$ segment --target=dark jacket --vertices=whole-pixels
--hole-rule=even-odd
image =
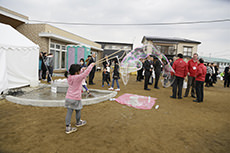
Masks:
[[[110,59],[107,63],[107,61],[105,61],[102,63],[104,67],[105,68],[106,68],[106,64],[110,64],[108,65],[111,66],[111,62]]]
[[[159,59],[157,59],[154,64],[154,69],[155,73],[159,74],[160,72],[161,74],[161,63]]]
[[[143,66],[145,70],[145,75],[148,75],[146,74],[151,75],[152,71],[149,70],[152,70],[152,66],[151,68],[152,63],[148,60],[147,59],[144,63],[144,66]]]
[[[119,79],[120,78],[119,75],[119,65],[117,64],[115,64],[113,74],[113,78],[115,79]]]
[[[218,67],[216,66],[214,66],[215,70],[215,75],[218,75]]]
[[[47,69],[45,64],[46,60],[46,57],[43,56],[42,61],[41,69],[44,71],[48,70]]]
[[[226,77],[230,75],[229,70],[229,66],[227,67],[225,67],[224,73],[224,77],[225,75]]]
[[[95,61],[93,57],[89,60],[88,67],[91,63],[95,63]],[[96,67],[97,66],[95,66],[91,69],[95,71]]]

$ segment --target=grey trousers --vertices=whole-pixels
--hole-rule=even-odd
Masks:
[[[66,125],[67,125],[71,124],[71,120],[72,114],[74,109],[67,108],[67,113],[65,121],[66,121]],[[78,123],[80,121],[81,117],[81,110],[75,110],[76,114],[76,123]]]
[[[188,79],[187,88],[185,92],[185,95],[183,96],[187,97],[189,93],[190,89],[190,87],[192,87],[191,94],[191,96],[195,96],[196,83],[195,78],[195,77],[188,76]]]

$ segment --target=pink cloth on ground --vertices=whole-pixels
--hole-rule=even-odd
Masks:
[[[155,101],[157,98],[148,97],[139,95],[129,94],[123,94],[123,95],[117,98],[116,100],[118,103],[126,105],[132,107],[139,109],[150,109],[154,106],[155,102]]]
[[[67,91],[66,98],[76,100],[81,100],[81,96],[82,84],[83,79],[87,78],[86,77],[90,72],[93,67],[93,66],[91,63],[90,66],[82,73],[78,75],[69,75],[67,79],[68,81],[69,86]]]

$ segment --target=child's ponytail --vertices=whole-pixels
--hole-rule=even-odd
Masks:
[[[68,78],[68,74],[69,74],[67,70],[64,74],[65,77]]]

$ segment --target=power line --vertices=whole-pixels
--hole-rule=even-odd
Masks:
[[[32,20],[29,21],[43,23],[62,24],[69,25],[86,26],[149,26],[170,25],[180,25],[197,24],[212,23],[229,22],[230,20],[230,19],[218,19],[216,20],[209,20],[193,21],[177,22],[167,22],[151,23],[133,23],[129,24],[123,23],[85,23],[69,22],[64,22],[48,21]]]

